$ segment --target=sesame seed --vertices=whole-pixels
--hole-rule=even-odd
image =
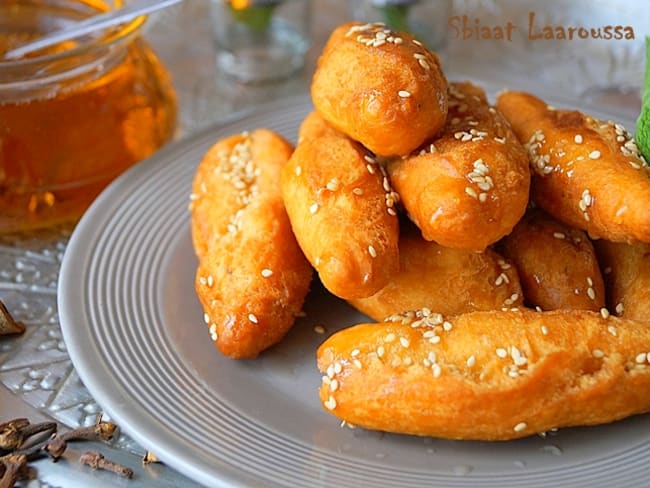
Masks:
[[[616,305],[615,310],[618,315],[619,315],[623,314],[624,310],[624,306],[622,302],[620,302]]]
[[[407,348],[410,346],[410,343],[408,339],[404,337],[400,337],[399,341],[402,346],[402,347]]]
[[[295,172],[296,176],[300,176],[302,171],[302,170],[301,166],[296,166],[295,168]]]
[[[429,341],[432,344],[438,344],[441,340],[440,336],[437,336],[437,335],[430,338]]]
[[[525,422],[521,422],[514,426],[514,431],[517,432],[521,432],[525,430],[527,428],[527,424]]]
[[[411,96],[411,94],[409,91],[405,90],[401,90],[398,92],[398,96],[402,98],[407,98]]]
[[[476,361],[474,354],[467,359],[466,363],[468,367],[472,367],[475,365]]]
[[[574,136],[574,142],[577,144],[582,144],[583,140],[583,139],[582,135],[578,134]]]
[[[262,278],[263,277],[267,278],[273,275],[273,271],[270,269],[266,268],[261,271]]]
[[[635,361],[638,364],[642,364],[646,362],[647,357],[647,353],[642,352],[636,356]]]
[[[445,321],[442,325],[444,330],[448,332],[449,331],[453,328],[453,326],[451,322]]]
[[[601,316],[605,319],[607,319],[610,315],[610,313],[607,308],[601,308],[600,311]]]
[[[598,358],[603,358],[605,355],[603,351],[599,349],[594,349],[592,352],[593,357]]]
[[[338,388],[339,384],[337,379],[332,379],[329,385],[330,386],[330,390],[331,392],[335,392]]]
[[[432,372],[434,377],[437,378],[441,376],[442,371],[441,366],[436,363],[435,362],[432,366]]]
[[[325,334],[326,332],[326,330],[324,326],[320,325],[316,325],[313,329],[316,333],[321,334]]]
[[[329,396],[327,400],[324,404],[325,407],[330,410],[334,410],[336,408],[337,404],[337,403],[333,396]]]
[[[548,328],[542,324],[541,329],[543,335],[547,335],[548,333]]]
[[[326,188],[331,191],[336,191],[339,187],[339,181],[337,178],[333,178],[326,184]]]
[[[355,187],[352,191],[352,193],[358,196],[362,195],[363,193],[362,189]]]
[[[334,365],[334,371],[336,374],[340,374],[342,371],[342,366],[339,362],[335,362]]]
[[[596,296],[594,289],[592,287],[588,287],[587,290],[587,295],[591,300],[595,300]]]
[[[258,320],[256,316],[257,315],[255,315],[251,313],[248,316],[249,321],[253,323],[258,324]]]
[[[354,366],[358,369],[362,369],[362,364],[359,359],[354,359],[353,362]]]
[[[205,323],[208,324],[210,323],[210,318],[208,314],[206,313],[204,313],[203,318]]]
[[[360,354],[360,350],[359,349],[355,349],[351,351],[350,355],[351,357],[355,357],[359,355]]]
[[[554,232],[553,235],[554,238],[559,239],[565,239],[566,237],[566,235],[564,233],[560,232]]]
[[[318,212],[319,207],[318,203],[314,203],[309,207],[309,211],[312,215]]]
[[[368,246],[368,251],[371,257],[375,258],[377,255],[375,248],[371,245]]]
[[[496,355],[501,358],[506,358],[508,354],[505,348],[499,348],[497,349],[496,350]]]
[[[380,358],[384,356],[385,350],[383,346],[379,346],[376,351],[378,357]]]
[[[589,154],[589,158],[595,160],[595,159],[599,159],[601,155],[600,151],[596,150],[594,151],[593,151]]]
[[[474,189],[470,187],[466,187],[464,192],[473,198],[477,199],[478,197],[478,193]]]
[[[617,336],[617,329],[613,325],[609,325],[607,328],[608,331],[611,335],[616,336]]]

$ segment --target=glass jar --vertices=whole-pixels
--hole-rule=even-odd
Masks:
[[[20,231],[78,219],[91,202],[108,183],[129,167],[150,155],[173,137],[176,123],[177,104],[169,75],[138,32],[146,20],[142,17],[117,28],[63,43],[16,60],[10,60],[3,56],[5,52],[29,40],[106,10],[122,7],[122,0],[111,2],[99,0],[3,0],[0,4],[0,233]]]

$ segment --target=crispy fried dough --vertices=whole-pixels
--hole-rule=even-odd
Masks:
[[[303,121],[300,129],[298,146],[282,172],[282,191],[285,204],[296,237],[307,258],[316,269],[324,286],[334,294],[342,298],[356,298],[370,296],[386,285],[399,266],[398,248],[399,226],[394,206],[397,197],[391,189],[383,169],[361,145],[327,124],[318,113],[314,112]]]
[[[614,243],[603,240],[598,240],[594,243],[603,273],[610,311],[621,317],[650,323],[650,245],[643,243]]]
[[[644,323],[612,317],[606,319],[594,312],[577,310],[544,312],[519,310],[468,313],[446,320],[434,314],[377,324],[363,324],[339,331],[326,340],[318,349],[318,367],[325,374],[319,394],[325,410],[356,426],[392,432],[456,439],[505,440],[523,437],[561,427],[607,423],[631,415],[650,411],[650,366],[647,353],[650,348],[650,329]]]
[[[424,238],[448,247],[481,251],[510,232],[525,211],[528,200],[530,175],[525,151],[503,117],[493,108],[489,106],[483,90],[469,83],[451,83],[449,91],[449,114],[445,128],[439,137],[429,141],[423,148],[407,158],[393,160],[388,166],[391,182],[401,196],[403,204],[411,218],[421,230]]]
[[[598,237],[617,242],[650,241],[650,181],[648,167],[638,150],[633,138],[622,126],[613,122],[603,122],[578,111],[558,110],[547,106],[545,102],[527,93],[505,92],[499,96],[497,105],[512,125],[519,138],[528,147],[533,173],[531,198],[540,207],[559,220],[586,231],[593,237]]]
[[[211,338],[224,355],[234,358],[250,358],[279,341],[290,328],[301,308],[310,284],[312,269],[296,242],[282,202],[279,179],[281,170],[292,152],[291,144],[269,130],[261,129],[219,140],[205,155],[195,174],[191,206],[193,243],[200,262],[196,275],[196,290],[203,307]]]
[[[448,248],[424,240],[415,229],[400,234],[399,249],[400,269],[379,292],[370,297],[347,301],[353,306],[375,320],[380,321],[390,315],[408,310],[427,308],[446,315],[455,315],[466,312],[480,310],[490,310],[514,307],[523,305],[523,295],[516,270],[497,253],[489,248],[480,253],[465,250]]]
[[[319,59],[317,68],[312,80],[311,93],[314,106],[328,122],[375,153],[384,156],[408,154],[443,127],[447,111],[447,87],[446,80],[441,70],[438,57],[407,33],[394,32],[380,24],[370,24],[346,23],[333,31]]]
[[[517,225],[512,232],[501,241],[498,250],[515,265],[520,278],[526,304],[532,307],[539,307],[543,310],[576,309],[598,311],[605,306],[605,289],[597,258],[592,244],[585,232],[562,223],[538,210],[531,210]]]

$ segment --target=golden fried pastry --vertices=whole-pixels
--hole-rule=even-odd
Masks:
[[[310,284],[312,269],[296,242],[282,201],[279,181],[281,169],[293,151],[291,145],[278,135],[261,128],[248,134],[237,135],[218,141],[205,155],[196,172],[191,196],[192,237],[199,263],[195,284],[212,340],[224,355],[234,358],[249,358],[281,340],[292,325],[301,308]]]
[[[398,269],[399,263],[398,250],[399,226],[394,204],[397,197],[391,188],[384,170],[364,147],[327,124],[315,111],[307,116],[300,128],[298,146],[282,172],[282,193],[293,230],[306,257],[316,269],[324,286],[335,295],[345,299],[370,296],[385,286]]]
[[[510,122],[519,139],[525,143],[529,152],[533,176],[531,197],[536,204],[557,219],[588,232],[591,236],[618,242],[630,242],[634,240],[650,242],[650,207],[645,203],[650,201],[650,180],[647,166],[630,134],[620,125],[613,122],[603,122],[578,111],[560,110],[547,106],[545,102],[527,93],[505,92],[498,97],[498,107]]]
[[[618,316],[650,323],[650,245],[643,243],[614,243],[603,240],[598,240],[594,243],[604,277],[609,309]]]
[[[520,278],[526,304],[533,307],[539,307],[544,310],[569,309],[578,309],[598,311],[605,306],[605,289],[594,247],[584,231],[569,226],[558,221],[538,210],[530,210],[527,214],[515,227],[512,233],[504,238],[499,245],[499,251],[515,265]]]
[[[321,55],[312,81],[311,92],[313,103],[319,113],[331,124],[375,153],[384,156],[408,154],[443,127],[447,111],[447,87],[446,80],[441,70],[438,57],[409,34],[393,31],[381,24],[369,24],[347,23],[334,30]]]
[[[508,440],[563,427],[602,424],[650,410],[650,329],[643,323],[581,310],[541,312],[519,310],[473,312],[447,319],[434,313],[424,316],[411,313],[380,324],[362,324],[339,331],[327,339],[318,349],[318,367],[325,374],[319,394],[324,408],[333,415],[356,426],[385,431],[453,439]]]
[[[399,247],[400,268],[385,287],[371,297],[349,300],[351,305],[375,320],[380,321],[390,315],[408,310],[427,308],[446,315],[453,315],[476,310],[490,310],[520,306],[523,302],[523,295],[516,269],[507,262],[496,252],[489,248],[480,253],[466,250],[448,248],[424,240],[417,231],[403,231],[400,236]]]
[[[442,136],[430,141],[418,152],[409,157],[392,161],[388,167],[391,180],[411,218],[421,230],[424,238],[448,247],[476,250],[482,250],[510,232],[525,211],[529,194],[530,175],[525,151],[503,117],[493,108],[489,106],[483,90],[469,83],[451,83],[449,90],[449,115]]]

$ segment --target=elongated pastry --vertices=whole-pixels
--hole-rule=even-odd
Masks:
[[[268,130],[260,129],[247,134],[236,135],[220,140],[206,153],[195,174],[191,198],[192,238],[199,261],[195,286],[205,313],[204,317],[212,340],[224,355],[234,358],[256,357],[261,351],[280,341],[293,324],[296,315],[300,312],[310,284],[312,269],[295,240],[282,200],[279,181],[281,169],[293,151],[291,145],[280,136]]]
[[[448,247],[480,251],[509,233],[524,213],[528,202],[530,178],[526,153],[503,117],[489,105],[482,89],[469,83],[451,83],[449,90],[449,114],[445,128],[440,137],[430,140],[421,150],[406,158],[392,160],[388,166],[391,182],[401,196],[403,204],[411,218],[421,230],[424,238]]]
[[[618,316],[650,323],[650,245],[643,243],[615,243],[603,240],[598,240],[594,243],[603,272],[608,300],[608,308]]]
[[[331,124],[375,153],[384,156],[408,154],[443,127],[447,111],[447,84],[436,55],[425,47],[410,34],[390,30],[382,24],[347,23],[334,30],[321,54],[311,85],[312,100],[318,112]]]
[[[392,190],[383,169],[364,147],[327,124],[316,111],[307,116],[300,128],[298,146],[282,172],[282,193],[293,230],[306,257],[316,269],[324,286],[335,295],[345,299],[370,296],[386,285],[399,266],[398,246],[399,226],[394,206],[397,196]]]
[[[562,223],[538,210],[530,210],[509,235],[500,242],[498,250],[515,265],[520,278],[526,304],[532,307],[539,307],[543,310],[570,309],[578,309],[598,311],[605,306],[605,289],[594,247],[585,232]]]
[[[650,410],[650,328],[639,322],[579,310],[543,312],[519,310],[474,312],[446,319],[436,314],[395,316],[392,321],[376,324],[363,324],[339,331],[327,339],[318,349],[318,367],[324,374],[320,394],[324,410],[356,426],[385,431],[453,439],[508,440],[563,427],[602,424]]]
[[[650,181],[647,163],[640,154],[633,138],[622,126],[613,122],[604,122],[578,111],[556,109],[530,94],[518,92],[505,92],[499,96],[497,105],[512,125],[519,139],[527,145],[534,174],[530,196],[536,204],[557,219],[588,232],[591,236],[618,242],[630,242],[637,240],[650,243],[650,207],[645,203],[650,201]]]
[[[390,315],[408,310],[427,308],[446,315],[453,315],[476,310],[490,310],[515,307],[523,305],[523,295],[516,269],[496,252],[489,248],[479,253],[467,250],[447,248],[433,242],[425,241],[415,229],[401,232],[399,244],[400,270],[392,277],[387,285],[371,297],[349,300],[351,305],[375,320],[380,321]]]

